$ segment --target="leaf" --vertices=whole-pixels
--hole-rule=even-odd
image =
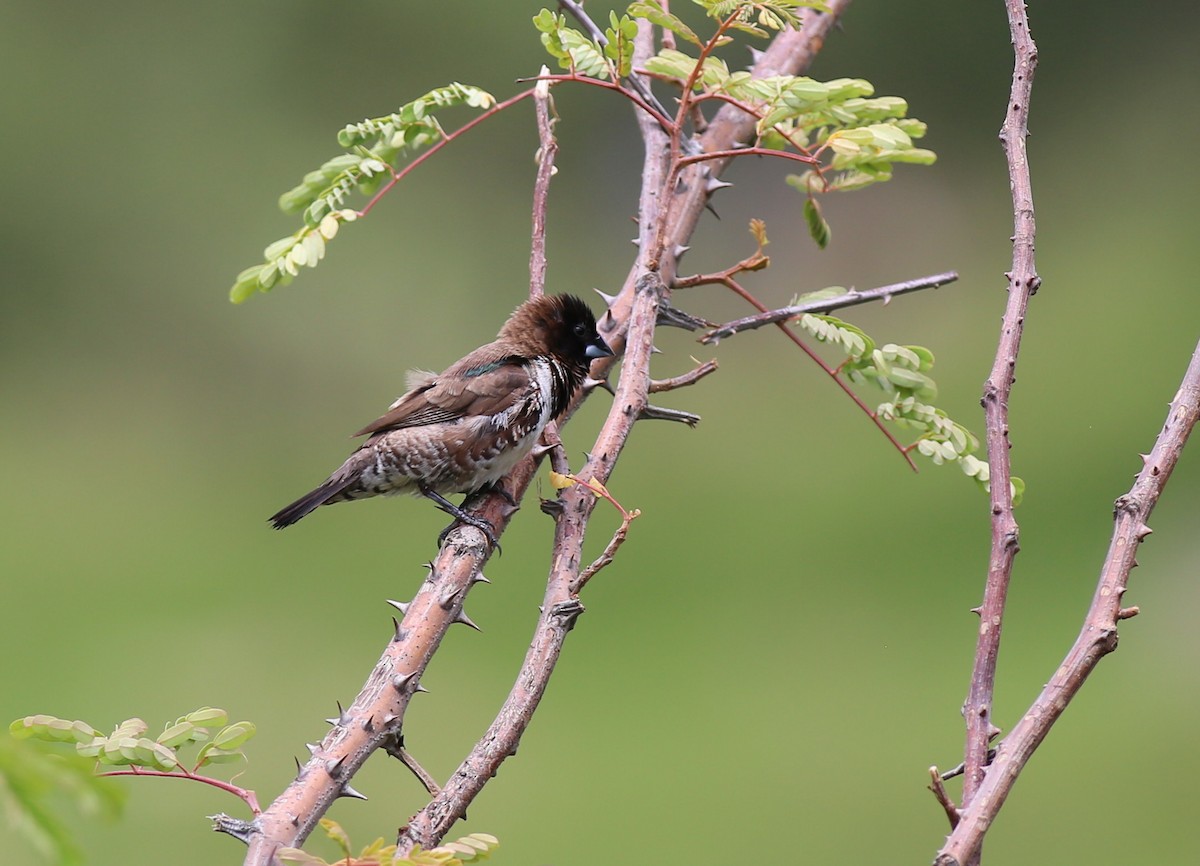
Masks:
[[[633,3],[627,9],[627,14],[647,20],[653,24],[673,33],[687,41],[699,46],[703,44],[695,32],[676,16],[665,10],[657,0],[645,0]]]
[[[817,202],[814,198],[810,197],[805,200],[804,211],[804,217],[810,235],[820,249],[826,249],[831,239],[831,228],[823,216]]]
[[[322,818],[319,823],[322,829],[329,838],[336,843],[346,857],[350,857],[351,851],[350,840],[348,835],[338,822],[328,818]]]
[[[240,721],[221,730],[212,740],[212,745],[216,748],[224,750],[233,750],[238,748],[256,734],[256,726],[250,721]]]
[[[575,479],[550,469],[550,480],[551,486],[558,490],[566,489],[576,483]]]

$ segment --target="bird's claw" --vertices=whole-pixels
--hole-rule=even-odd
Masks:
[[[484,534],[491,546],[498,554],[502,554],[502,550],[493,527],[491,523],[483,518],[472,515],[459,509],[457,514],[454,514],[455,520],[439,533],[437,542],[439,550],[443,545],[450,532],[460,525],[468,525],[478,529]]]

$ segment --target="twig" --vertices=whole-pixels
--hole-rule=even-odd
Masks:
[[[1197,344],[1179,390],[1169,409],[1166,421],[1149,454],[1142,457],[1143,466],[1129,492],[1115,501],[1113,534],[1095,593],[1077,639],[1034,702],[996,749],[995,758],[976,788],[973,800],[962,810],[962,820],[949,837],[935,860],[936,866],[959,866],[977,855],[984,836],[1030,757],[1104,656],[1117,648],[1117,622],[1130,616],[1136,609],[1120,607],[1140,544],[1151,532],[1147,522],[1200,415],[1200,344]]]
[[[530,297],[540,297],[544,292],[547,268],[546,251],[546,213],[550,181],[556,171],[554,163],[558,145],[553,133],[552,104],[550,96],[550,81],[539,81],[534,90],[534,99],[539,139],[538,164],[534,187],[532,215],[532,229],[530,263]],[[544,65],[541,69],[541,75],[548,74],[548,70]]]
[[[521,92],[493,106],[454,131],[446,135],[399,170],[391,169],[391,179],[381,187],[357,214],[365,217],[390,190],[414,169],[453,141],[498,113],[533,95],[536,87]]]
[[[929,788],[939,803],[944,809],[952,829],[959,823],[961,816],[958,809],[949,796],[944,784],[945,774],[939,772],[937,766],[930,766],[929,771],[931,782]]]
[[[817,299],[735,320],[715,328],[701,338],[700,343],[714,344],[737,333],[787,321],[806,313],[821,313],[878,300],[888,303],[892,297],[929,288],[935,289],[958,280],[958,272],[951,271],[936,275],[910,280],[862,291],[852,290],[844,294],[829,298]]]
[[[710,360],[681,375],[661,380],[651,380],[648,389],[648,393],[661,393],[692,385],[701,379],[717,370],[719,366],[717,360]]]
[[[96,774],[100,777],[141,776],[184,779],[202,783],[230,793],[242,800],[250,809],[255,816],[259,815],[262,811],[257,800],[256,793],[252,790],[242,788],[230,782],[203,775],[199,775],[181,768],[179,771],[160,771],[149,769],[142,769],[131,765],[130,769],[108,771]]]
[[[1015,56],[1015,66],[1006,116],[1000,135],[1006,154],[1012,192],[1014,221],[1012,270],[1008,273],[1009,293],[994,361],[983,392],[990,485],[992,539],[987,578],[979,614],[980,624],[969,691],[962,710],[966,723],[965,768],[962,801],[963,811],[968,810],[984,777],[989,743],[998,731],[992,721],[994,682],[1007,595],[1014,561],[1019,548],[1019,527],[1013,515],[1008,407],[1029,299],[1039,287],[1034,258],[1035,219],[1026,147],[1028,112],[1037,54],[1029,29],[1023,0],[1006,0]]]
[[[791,329],[782,322],[775,322],[776,327],[828,375],[838,386],[873,423],[881,433],[903,457],[913,471],[917,471],[917,467],[909,452],[886,427],[876,411],[872,410],[839,374],[839,369],[829,367],[815,350],[810,347]],[[768,311],[766,306],[732,277],[724,277],[719,281],[764,313]]]
[[[390,744],[383,746],[387,753],[402,763],[417,779],[431,797],[435,797],[441,792],[441,788],[434,779],[411,754],[402,744],[401,738],[397,738]]]

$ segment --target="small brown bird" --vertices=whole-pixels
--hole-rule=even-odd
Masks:
[[[592,360],[614,354],[597,332],[594,314],[580,298],[570,295],[531,298],[515,310],[491,343],[480,347],[439,374],[419,372],[409,373],[409,391],[395,401],[387,413],[353,435],[369,437],[323,484],[269,518],[276,529],[289,526],[322,505],[383,495],[409,493],[425,495],[458,521],[480,528],[497,547],[493,527],[485,520],[470,515],[444,498],[445,493],[472,493],[492,486],[508,497],[497,481],[531,451],[548,423],[562,414],[587,374]]]

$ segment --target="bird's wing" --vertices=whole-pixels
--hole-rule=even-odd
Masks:
[[[492,360],[481,359],[476,363],[468,356],[442,374],[433,377],[398,399],[387,413],[353,435],[362,436],[397,429],[447,422],[468,416],[488,416],[503,412],[527,395],[533,384],[522,358],[509,357]]]

